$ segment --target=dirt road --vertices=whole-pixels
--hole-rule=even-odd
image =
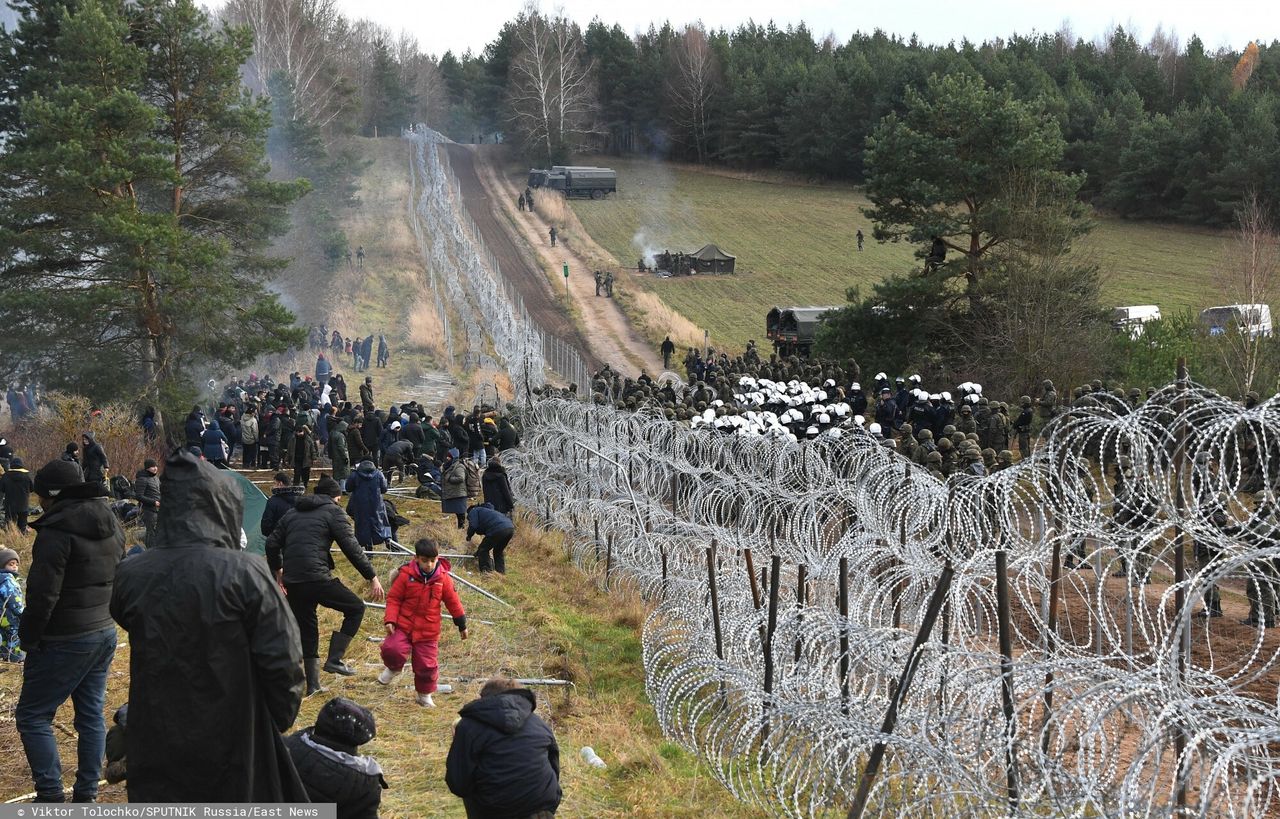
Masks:
[[[462,188],[465,205],[504,271],[524,296],[526,308],[543,329],[560,337],[577,341],[585,339],[588,364],[592,369],[605,362],[624,374],[637,375],[642,368],[651,374],[662,372],[661,361],[656,352],[638,335],[614,300],[596,296],[590,265],[564,244],[551,248],[547,234],[549,226],[535,214],[517,211],[514,203],[519,194],[475,157],[473,146],[447,145],[452,169]],[[553,296],[547,270],[561,271],[566,263],[570,268],[569,287],[571,303],[581,319],[580,332],[573,324],[563,305],[563,295]],[[566,335],[565,325],[572,329],[573,336]],[[565,281],[557,275],[558,286]]]

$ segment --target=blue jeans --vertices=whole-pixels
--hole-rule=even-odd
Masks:
[[[78,738],[77,773],[72,795],[78,801],[91,801],[96,798],[105,749],[106,726],[104,714],[107,677],[116,647],[117,636],[115,626],[68,640],[44,642],[27,652],[23,673],[23,684],[16,708],[15,719],[39,799],[62,801],[63,789],[61,760],[52,725],[56,711],[70,697],[74,707],[74,725]]]

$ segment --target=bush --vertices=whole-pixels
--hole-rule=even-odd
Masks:
[[[110,475],[122,475],[131,480],[146,458],[163,458],[161,447],[146,442],[138,422],[139,415],[127,405],[113,404],[95,411],[88,399],[60,392],[52,392],[45,395],[37,413],[24,419],[7,434],[17,456],[22,458],[33,473],[47,463],[59,457],[70,441],[80,446],[82,433],[92,432],[107,454],[111,468]]]

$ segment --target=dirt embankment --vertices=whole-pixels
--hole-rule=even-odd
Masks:
[[[461,186],[466,207],[507,275],[517,270],[515,283],[525,298],[527,308],[544,329],[556,330],[541,324],[543,313],[536,312],[529,293],[536,290],[544,297],[551,292],[558,291],[565,281],[560,272],[567,263],[570,271],[568,282],[569,305],[577,317],[579,338],[585,339],[588,364],[605,363],[626,374],[635,375],[642,369],[654,375],[662,370],[657,351],[639,335],[614,300],[596,294],[591,260],[571,243],[551,247],[548,232],[551,226],[538,214],[516,209],[519,193],[495,171],[492,165],[477,158],[473,146],[449,145],[449,157]],[[553,298],[560,322],[572,322],[563,294]],[[487,212],[483,221],[476,213],[477,207]]]

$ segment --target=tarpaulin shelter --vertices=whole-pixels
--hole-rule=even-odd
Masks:
[[[736,257],[723,252],[717,245],[708,243],[697,251],[689,255],[696,272],[727,273],[734,272]]]

